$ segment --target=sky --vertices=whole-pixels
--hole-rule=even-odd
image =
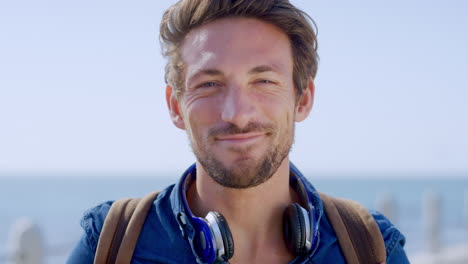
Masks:
[[[155,175],[181,172],[194,161],[185,132],[174,127],[169,118],[164,97],[164,60],[160,54],[158,35],[160,19],[165,9],[176,1],[92,1],[26,0],[12,1],[0,0],[0,177],[13,173],[40,174],[70,172],[77,174],[96,173],[149,173]],[[320,61],[317,77],[314,107],[308,119],[296,125],[296,137],[290,159],[303,171],[347,175],[432,174],[442,176],[452,174],[468,177],[468,89],[467,81],[468,57],[468,1],[400,0],[386,1],[364,0],[359,2],[342,0],[330,1],[297,0],[292,2],[308,13],[317,23]]]

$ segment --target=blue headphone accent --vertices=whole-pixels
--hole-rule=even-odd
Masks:
[[[222,215],[216,212],[209,212],[205,218],[197,217],[193,215],[188,205],[186,194],[191,183],[195,180],[196,168],[195,163],[184,173],[180,180],[180,196],[186,213],[178,212],[177,221],[184,237],[188,239],[190,245],[193,253],[198,263],[202,264],[206,263],[225,262],[234,255],[234,243],[227,222]],[[311,198],[309,194],[306,190],[301,178],[300,173],[294,166],[291,166],[290,186],[295,189],[306,208],[295,203],[288,206],[285,211],[283,219],[285,243],[290,251],[296,255],[304,255],[314,248],[317,242],[318,230],[314,207],[311,202]]]

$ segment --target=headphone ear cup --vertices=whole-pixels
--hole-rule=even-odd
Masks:
[[[226,220],[221,214],[217,212],[213,212],[216,218],[217,223],[218,223],[222,238],[225,251],[224,256],[225,260],[231,259],[234,253],[234,244],[232,235]]]
[[[300,207],[301,206],[296,203],[289,205],[284,212],[283,217],[283,225],[284,239],[288,249],[295,255],[302,255],[306,253],[306,224],[302,215],[302,211]]]
[[[193,218],[192,220],[194,225],[195,233],[193,240],[190,242],[193,251],[197,259],[204,263],[211,263],[215,260],[216,256],[216,252],[214,248],[212,237],[212,233],[208,224],[204,219],[200,218]]]

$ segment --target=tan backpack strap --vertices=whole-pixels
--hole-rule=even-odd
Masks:
[[[152,203],[155,199],[159,192],[154,192],[141,199],[130,198],[118,200],[113,203],[106,217],[99,239],[96,251],[94,263],[99,264],[130,263],[138,237]],[[123,260],[130,256],[126,262],[119,261],[119,251]]]
[[[348,264],[370,264],[385,263],[386,259],[386,251],[384,241],[382,235],[378,226],[374,219],[367,209],[356,202],[349,200],[331,197],[320,192],[320,196],[323,202],[327,216],[337,236],[338,242]]]
[[[96,251],[94,263],[97,264],[109,264],[115,262],[116,253],[119,249],[120,243],[123,237],[129,221],[136,207],[139,200],[128,198],[119,200],[113,203],[107,215],[100,234]]]
[[[148,213],[153,203],[157,196],[161,192],[157,192],[153,192],[141,199],[136,208],[125,231],[125,234],[122,241],[117,255],[116,264],[130,264],[138,238],[145,221]]]

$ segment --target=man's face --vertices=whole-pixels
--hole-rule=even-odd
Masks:
[[[290,43],[287,35],[274,26],[255,19],[243,18],[225,18],[207,24],[193,30],[188,34],[182,46],[182,56],[185,66],[184,90],[179,99],[171,98],[173,109],[179,117],[175,123],[179,128],[186,129],[193,151],[205,170],[215,181],[224,186],[234,188],[248,188],[262,183],[271,177],[288,154],[293,143],[295,118],[297,109],[293,81],[293,63]]]

